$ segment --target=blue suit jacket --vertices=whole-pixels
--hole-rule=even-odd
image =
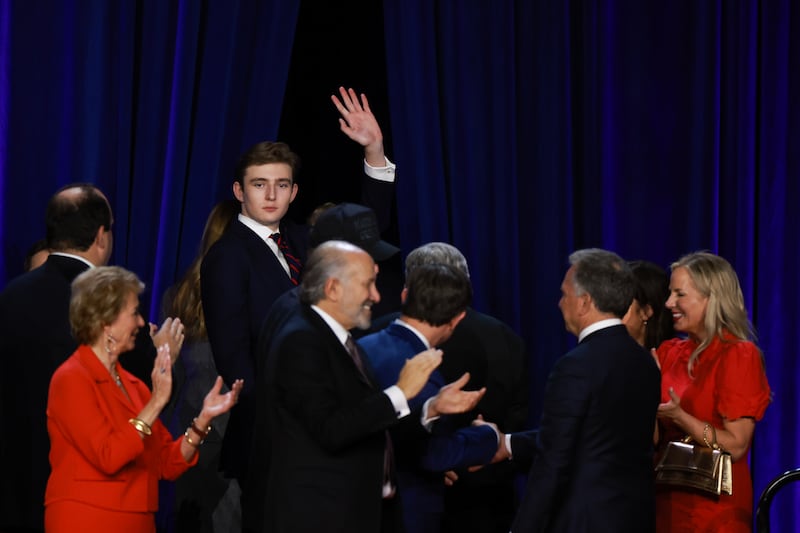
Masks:
[[[512,438],[512,452],[516,460],[527,453],[526,442],[534,445],[527,489],[512,528],[516,532],[592,532],[645,533],[654,530],[653,433],[656,411],[660,398],[660,374],[651,356],[631,338],[623,325],[615,325],[592,333],[556,363],[546,386],[541,424],[536,438],[528,440]]]
[[[404,524],[407,533],[439,531],[443,503],[444,487],[442,473],[447,470],[488,463],[497,449],[497,438],[495,432],[487,426],[457,428],[448,423],[447,416],[435,423],[433,433],[429,434],[420,424],[421,408],[426,400],[436,395],[444,381],[438,371],[434,371],[421,393],[409,403],[412,414],[391,430],[395,451],[397,470],[398,488],[402,503]],[[394,322],[383,330],[358,340],[358,344],[366,355],[380,387],[385,388],[395,383],[406,360],[426,349],[424,343],[409,329]]]

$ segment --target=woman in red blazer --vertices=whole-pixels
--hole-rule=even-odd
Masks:
[[[51,379],[47,410],[51,471],[45,497],[45,528],[48,533],[71,532],[155,532],[154,514],[157,509],[159,479],[174,479],[197,462],[197,448],[209,430],[213,418],[229,410],[236,402],[242,384],[239,380],[228,394],[220,394],[222,379],[218,379],[204,400],[202,410],[183,436],[174,441],[157,417],[169,400],[172,384],[170,352],[166,345],[159,347],[152,375],[153,391],[118,364],[118,355],[133,348],[137,331],[145,324],[138,312],[138,297],[144,286],[134,274],[119,267],[98,267],[86,271],[73,281],[70,308],[70,321],[73,333],[80,345],[74,354],[58,368]]]

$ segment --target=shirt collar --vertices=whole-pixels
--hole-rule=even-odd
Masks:
[[[396,319],[394,323],[400,326],[404,327],[408,329],[416,335],[423,343],[427,350],[431,348],[431,347],[429,342],[425,336],[412,326],[405,322],[400,319]]]
[[[95,265],[85,258],[78,255],[62,252],[51,252],[50,255],[62,256],[78,260],[86,264],[91,268],[95,268]]]
[[[256,233],[263,240],[267,241],[272,234],[278,232],[278,230],[273,230],[267,226],[263,225],[241,213],[238,216],[238,220],[247,227]]]
[[[611,318],[609,319],[605,319],[591,324],[585,328],[581,331],[578,337],[578,343],[582,342],[587,336],[599,330],[617,325],[621,325],[622,321],[618,318]]]
[[[340,324],[330,315],[316,305],[311,305],[311,308],[323,319],[333,332],[342,345],[344,345],[350,335],[349,331]]]

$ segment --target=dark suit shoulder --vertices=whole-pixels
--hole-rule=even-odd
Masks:
[[[238,250],[244,250],[248,247],[260,244],[264,244],[258,235],[238,220],[234,220],[228,229],[210,248],[206,256],[216,254],[229,253]]]

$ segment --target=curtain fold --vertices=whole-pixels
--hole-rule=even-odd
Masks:
[[[142,305],[151,321],[159,317],[159,297],[188,264],[197,252],[207,213],[220,198],[229,198],[233,168],[240,153],[252,143],[277,137],[298,9],[298,2],[241,0],[231,2],[180,0],[175,2],[86,0],[43,4],[3,1],[1,65],[5,82],[0,84],[1,145],[0,187],[3,197],[1,263],[5,281],[21,272],[21,260],[28,246],[44,235],[44,206],[57,187],[73,181],[92,181],[108,195],[115,217],[115,248],[111,261],[135,271],[149,286]],[[22,220],[27,226],[23,232],[14,229]]]

